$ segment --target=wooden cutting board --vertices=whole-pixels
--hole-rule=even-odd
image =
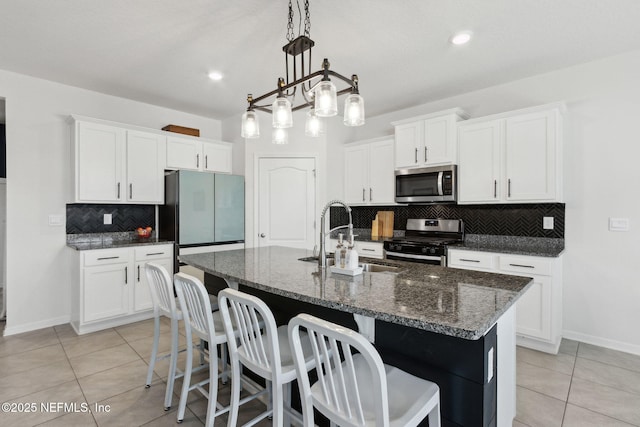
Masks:
[[[377,211],[377,217],[382,223],[382,229],[379,234],[380,236],[385,237],[393,237],[394,221],[394,211]]]

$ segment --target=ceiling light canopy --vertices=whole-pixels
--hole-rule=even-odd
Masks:
[[[287,34],[288,43],[281,48],[285,54],[286,78],[279,77],[276,89],[255,98],[250,93],[247,97],[248,107],[242,118],[241,135],[246,138],[257,138],[260,134],[256,110],[272,113],[272,142],[278,144],[287,143],[286,129],[293,126],[293,111],[309,108],[305,125],[305,135],[316,137],[324,133],[323,118],[338,115],[338,96],[349,93],[344,105],[344,124],[348,126],[360,126],[365,123],[364,102],[358,91],[358,77],[354,74],[349,79],[329,69],[330,64],[327,58],[323,60],[321,70],[311,72],[311,50],[315,43],[310,38],[310,25],[309,0],[304,0],[304,34],[300,35],[302,28],[298,30],[298,37],[294,38],[293,9],[291,0],[289,0]],[[331,78],[343,85],[346,84],[346,88],[338,89]],[[298,4],[297,10],[300,11],[300,0],[296,0]],[[275,97],[272,104],[268,101]]]

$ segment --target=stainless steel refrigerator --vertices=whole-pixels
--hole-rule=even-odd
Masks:
[[[180,170],[165,174],[165,204],[159,207],[158,235],[161,238],[175,241],[175,251],[176,256],[174,271],[179,271],[179,264],[177,260],[181,248],[188,248],[244,242],[244,176]]]

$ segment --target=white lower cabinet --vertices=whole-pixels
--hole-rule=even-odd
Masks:
[[[173,275],[173,245],[146,245],[123,248],[79,251],[74,261],[78,274],[77,286],[74,292],[72,319],[71,323],[78,335],[150,318],[153,314],[152,310],[153,306],[149,287],[146,279],[145,266],[147,262],[152,261],[162,265]]]
[[[516,304],[516,324],[517,344],[526,347],[554,354],[558,352],[561,339],[562,327],[562,257],[544,257],[526,256],[464,250],[448,249],[448,267],[491,272],[509,275],[515,275],[533,278],[533,282],[529,288]]]

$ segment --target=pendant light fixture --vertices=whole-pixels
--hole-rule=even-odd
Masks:
[[[309,136],[318,136],[324,133],[323,118],[336,116],[338,112],[337,98],[344,94],[349,94],[345,101],[344,124],[348,126],[360,126],[365,123],[364,102],[358,91],[358,78],[355,74],[349,79],[329,69],[330,65],[328,59],[323,60],[321,70],[311,72],[311,51],[316,42],[310,39],[310,23],[309,0],[304,0],[304,33],[302,28],[298,28],[298,37],[294,37],[294,10],[291,0],[289,0],[287,34],[288,43],[281,48],[285,54],[286,78],[279,77],[276,89],[255,98],[251,94],[247,96],[248,107],[242,118],[241,135],[246,138],[257,138],[259,134],[259,125],[256,110],[272,113],[272,125],[274,129],[271,142],[278,144],[287,143],[286,129],[293,126],[293,111],[309,108],[305,125],[305,134]],[[346,84],[346,88],[338,89],[332,78],[342,84]],[[296,0],[298,12],[300,10],[300,0]],[[272,104],[268,101],[274,97]],[[268,103],[260,105],[264,100]]]

